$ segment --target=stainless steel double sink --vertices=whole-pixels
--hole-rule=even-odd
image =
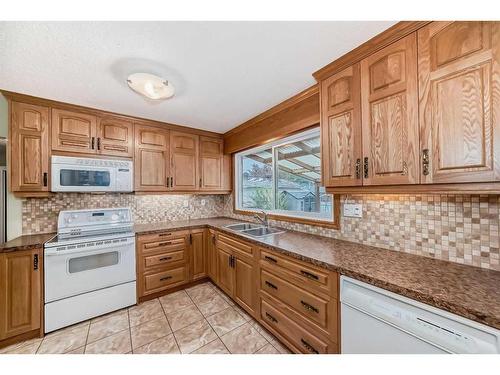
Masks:
[[[285,232],[281,229],[260,225],[261,224],[244,223],[238,223],[234,224],[226,225],[225,228],[247,235],[258,238],[283,233]]]

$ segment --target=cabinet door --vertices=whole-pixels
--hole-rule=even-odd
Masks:
[[[364,173],[363,185],[419,184],[419,165],[418,150],[419,146],[418,123],[417,62],[416,34],[414,33],[373,54],[361,62],[361,82],[363,165],[367,169]]]
[[[223,139],[205,137],[201,136],[200,139],[200,169],[199,188],[203,190],[221,190],[223,182],[222,172],[223,170]]]
[[[11,108],[10,137],[11,141],[10,154],[10,169],[11,191],[22,191],[39,192],[48,191],[49,146],[49,109],[46,107],[16,102],[11,102]]]
[[[220,248],[217,248],[217,259],[218,257],[217,266],[217,278],[218,286],[231,297],[233,295],[234,287],[234,273],[233,269],[231,265],[231,259],[232,254]]]
[[[434,22],[418,31],[418,49],[421,139],[422,164],[421,177],[423,183],[485,182],[500,180],[500,59],[500,22]]]
[[[151,127],[143,125],[135,125],[135,154],[134,167],[135,191],[167,191],[169,171],[169,132],[155,127]]]
[[[206,237],[204,228],[199,230],[193,230],[190,235],[191,249],[190,255],[191,261],[192,279],[195,280],[205,277],[207,274],[207,270]]]
[[[134,149],[133,151],[134,144],[133,140],[134,136],[133,124],[134,123],[117,118],[108,117],[104,118],[99,118],[98,125],[97,152],[103,155],[127,157],[134,157]]]
[[[257,303],[257,296],[256,289],[257,291],[256,280],[257,278],[253,264],[251,262],[237,256],[234,261],[235,273],[234,298],[241,305],[250,313],[255,314]]]
[[[25,333],[33,330],[40,329],[41,325],[41,298],[42,262],[43,258],[41,249],[36,250],[11,252],[0,255],[0,339],[3,339]]]
[[[360,64],[356,64],[327,79],[321,83],[321,125],[323,180],[324,186],[356,186],[362,184],[361,143],[360,69]]]
[[[217,284],[217,259],[216,244],[215,246],[216,240],[216,236],[214,231],[209,230],[208,235],[207,242],[207,272],[209,277]]]
[[[182,191],[197,190],[199,185],[198,174],[199,136],[191,134],[172,131],[170,136],[171,158],[171,165],[172,189]]]
[[[86,154],[95,154],[97,150],[96,140],[97,134],[96,135],[97,120],[96,116],[60,109],[52,109],[51,115],[52,125],[52,150],[81,153]]]

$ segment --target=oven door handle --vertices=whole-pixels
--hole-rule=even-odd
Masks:
[[[120,252],[122,250],[127,246],[132,245],[132,248],[135,248],[133,242],[126,242],[128,243],[123,243],[119,246],[110,246],[94,248],[82,248],[71,250],[63,250],[59,251],[55,249],[45,249],[44,254],[47,256],[63,256],[76,254],[81,253],[93,254],[100,253],[104,253],[112,251],[116,251]]]

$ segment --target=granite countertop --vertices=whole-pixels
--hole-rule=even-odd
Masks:
[[[230,234],[256,244],[340,273],[399,294],[496,328],[500,330],[500,272],[438,260],[396,251],[382,249],[370,246],[303,233],[290,231],[269,237],[257,239],[226,229],[226,225],[242,221],[226,218],[210,218],[181,221],[135,225],[136,234],[151,234],[168,230],[210,227]],[[16,246],[39,246],[52,237],[54,234],[24,236],[0,246],[0,252],[12,250]]]
[[[53,233],[42,233],[44,234],[24,235],[16,238],[12,240],[6,242],[0,245],[0,253],[24,250],[28,250],[41,247],[46,242],[56,235]]]

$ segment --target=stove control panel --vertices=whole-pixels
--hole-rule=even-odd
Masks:
[[[58,219],[58,232],[65,229],[74,228],[82,228],[90,226],[113,226],[127,225],[132,223],[132,217],[130,208],[105,208],[103,209],[94,209],[76,210],[60,211]]]

